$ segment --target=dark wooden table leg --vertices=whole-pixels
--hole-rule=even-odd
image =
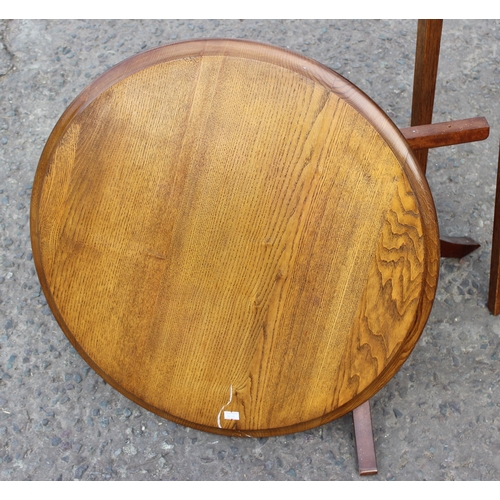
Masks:
[[[492,314],[496,315],[500,314],[500,151],[497,175],[497,182],[494,215],[493,231],[491,257],[490,279],[489,286],[488,307]]]
[[[442,26],[443,20],[424,20],[418,20],[414,78],[411,122],[411,126],[420,125],[424,125],[432,123],[432,117],[440,48]],[[414,153],[424,173],[426,172],[428,149],[422,149]]]
[[[418,21],[411,120],[411,126],[403,131],[408,140],[413,141],[414,153],[425,175],[427,165],[428,147],[440,147],[454,142],[459,143],[465,138],[465,142],[474,141],[476,132],[479,141],[485,139],[489,133],[489,126],[484,118],[467,120],[462,122],[450,122],[446,124],[439,124],[439,130],[433,126],[412,131],[412,127],[432,124],[432,118],[440,49],[443,20],[439,19],[430,20],[423,19]],[[441,237],[441,257],[461,258],[469,254],[480,246],[477,242],[467,237]]]
[[[369,400],[353,410],[354,433],[357,453],[359,470],[359,475],[373,475],[378,473],[375,450],[372,426],[371,417],[370,404]]]

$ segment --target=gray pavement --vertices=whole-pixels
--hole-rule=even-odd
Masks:
[[[342,74],[373,98],[399,126],[409,126],[416,28],[416,21],[299,20],[70,21],[0,20],[0,480],[31,480],[496,480],[500,479],[500,321],[486,309],[500,124],[500,21],[448,21],[444,23],[434,122],[485,115],[491,126],[490,138],[483,142],[433,150],[429,156],[428,178],[435,198],[442,235],[469,235],[482,243],[480,249],[462,260],[442,259],[440,280],[433,311],[418,345],[396,376],[371,400],[379,471],[377,476],[359,479],[350,415],[308,432],[265,439],[238,439],[209,434],[173,424],[137,406],[102,381],[77,354],[56,323],[42,294],[33,264],[29,235],[29,210],[32,181],[43,146],[59,116],[85,86],[112,65],[143,50],[182,39],[205,37],[246,38],[286,47],[313,58]]]

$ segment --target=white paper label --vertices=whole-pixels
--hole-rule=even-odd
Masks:
[[[237,411],[224,411],[224,418],[227,420],[239,420],[239,412]]]

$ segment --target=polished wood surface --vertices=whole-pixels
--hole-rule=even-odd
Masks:
[[[432,124],[432,119],[436,84],[438,68],[441,38],[443,20],[439,19],[419,19],[417,26],[417,35],[414,78],[413,86],[412,101],[411,126]],[[424,148],[415,152],[415,156],[425,174],[427,165],[428,150]]]
[[[414,152],[418,150],[441,147],[472,142],[481,141],[488,138],[490,129],[488,122],[483,116],[467,119],[402,128],[401,132]]]
[[[446,258],[457,258],[459,259],[464,257],[480,247],[480,244],[476,241],[469,237],[446,237],[442,236],[440,240],[440,249],[441,257]]]
[[[142,406],[176,422],[204,430],[232,435],[262,436],[292,432],[322,424],[353,410],[384,386],[410,354],[425,325],[435,293],[439,263],[439,241],[435,211],[429,188],[402,134],[372,101],[342,77],[316,62],[284,50],[252,42],[224,40],[196,40],[153,49],[113,67],[81,93],[59,120],[42,154],[33,187],[31,229],[34,260],[45,295],[59,324],[81,355],[109,383]]]

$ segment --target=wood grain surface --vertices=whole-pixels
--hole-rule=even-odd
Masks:
[[[204,430],[233,435],[265,436],[307,429],[343,415],[371,397],[394,375],[416,344],[428,317],[436,288],[439,262],[439,239],[433,202],[427,185],[404,138],[380,109],[353,85],[320,64],[284,50],[252,42],[224,40],[199,40],[169,45],[140,54],[108,71],[80,94],[58,122],[42,154],[33,188],[31,227],[35,263],[47,301],[66,335],[94,369],[119,391],[146,408],[176,422]]]

